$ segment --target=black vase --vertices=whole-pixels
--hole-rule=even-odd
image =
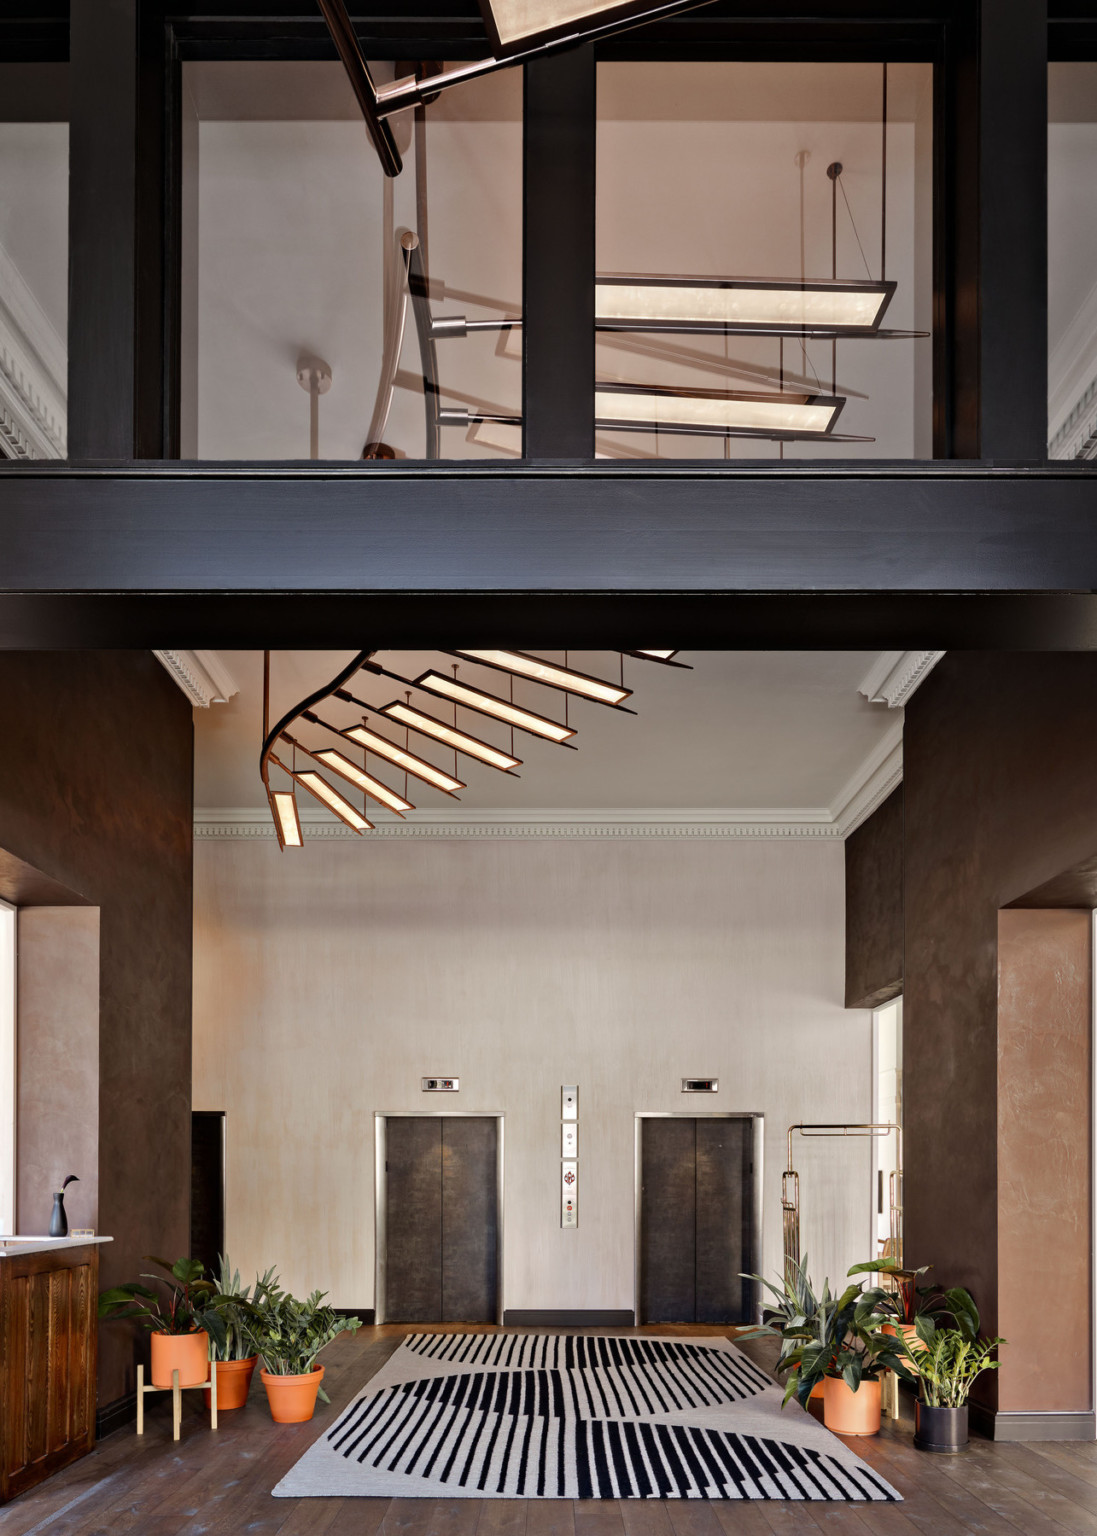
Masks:
[[[63,1192],[56,1192],[54,1196],[54,1201],[49,1228],[49,1237],[66,1237],[68,1233],[68,1223],[65,1209]]]
[[[915,1425],[914,1446],[921,1450],[945,1454],[957,1454],[968,1445],[968,1407],[928,1407],[919,1400],[915,1404]]]

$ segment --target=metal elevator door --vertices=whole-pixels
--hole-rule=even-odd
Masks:
[[[751,1321],[752,1286],[739,1277],[758,1268],[752,1251],[754,1222],[753,1123],[750,1117],[733,1118],[643,1117],[641,1127],[640,1274],[640,1322],[743,1323]]]
[[[385,1320],[396,1322],[496,1322],[498,1287],[497,1121],[490,1117],[455,1116],[389,1117],[385,1124]]]

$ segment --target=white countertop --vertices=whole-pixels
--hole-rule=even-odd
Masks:
[[[47,1236],[15,1235],[0,1238],[0,1258],[65,1249],[93,1244],[101,1244],[113,1241],[113,1237],[105,1236],[52,1238]]]

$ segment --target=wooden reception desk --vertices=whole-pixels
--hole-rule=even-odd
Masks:
[[[0,1505],[20,1494],[93,1449],[95,1424],[97,1339],[98,1246],[111,1238],[48,1239],[14,1237],[0,1240]]]

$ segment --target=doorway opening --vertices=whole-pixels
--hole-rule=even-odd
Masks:
[[[637,1114],[636,1121],[637,1191],[636,1205],[637,1323],[739,1324],[752,1322],[756,1308],[755,1285],[747,1276],[759,1270],[761,1244],[763,1116],[754,1114],[724,1115]]]
[[[502,1321],[503,1167],[503,1115],[427,1113],[383,1114],[376,1115],[376,1208],[377,1214],[375,1312],[377,1322],[438,1323],[493,1323]]]

